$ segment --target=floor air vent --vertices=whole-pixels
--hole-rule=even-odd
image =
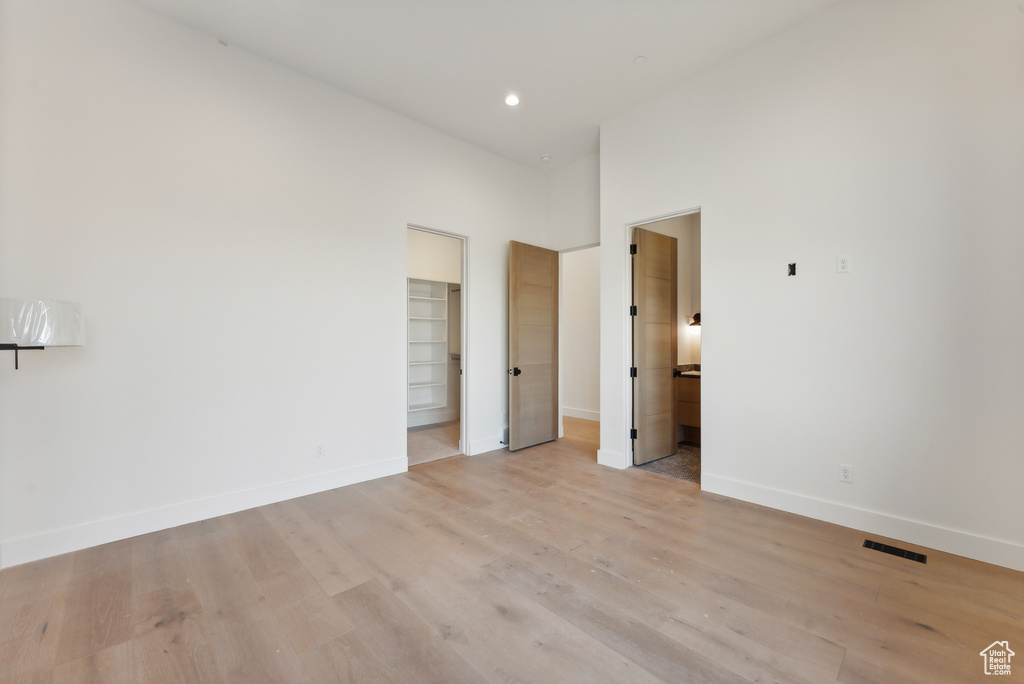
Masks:
[[[927,562],[927,556],[923,554],[880,543],[869,540],[865,540],[863,547],[871,549],[924,564]]]

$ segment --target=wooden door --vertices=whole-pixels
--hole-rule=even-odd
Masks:
[[[633,243],[637,246],[632,261],[633,304],[636,308],[633,317],[633,365],[636,373],[633,381],[633,427],[636,431],[633,441],[633,463],[638,465],[676,453],[677,448],[674,412],[674,373],[677,357],[677,238],[634,227]]]
[[[558,252],[514,241],[509,246],[509,447],[512,451],[557,439],[558,357]]]

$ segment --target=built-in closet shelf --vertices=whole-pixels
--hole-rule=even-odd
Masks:
[[[442,409],[446,407],[446,403],[442,403],[438,404],[409,404],[408,410],[411,412],[416,411],[420,411],[434,409]]]
[[[449,356],[448,333],[448,283],[414,279],[408,279],[408,411],[417,411],[447,407],[447,381]]]

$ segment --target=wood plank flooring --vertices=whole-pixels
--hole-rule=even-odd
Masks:
[[[873,538],[929,554],[926,566],[863,548],[864,533],[700,492],[694,484],[641,470],[616,471],[596,465],[597,424],[566,418],[566,438],[512,454],[505,451],[426,463],[404,473],[0,571],[0,683],[137,682],[284,683],[655,682],[984,682],[980,651],[997,639],[1024,653],[1024,574],[891,540]],[[1010,676],[1000,681],[1024,681],[1024,654]]]

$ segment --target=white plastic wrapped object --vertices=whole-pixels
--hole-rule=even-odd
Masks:
[[[84,342],[84,332],[79,304],[52,300],[32,300],[0,299],[0,344],[14,344],[20,347],[42,346],[46,347],[61,346],[82,346]]]

